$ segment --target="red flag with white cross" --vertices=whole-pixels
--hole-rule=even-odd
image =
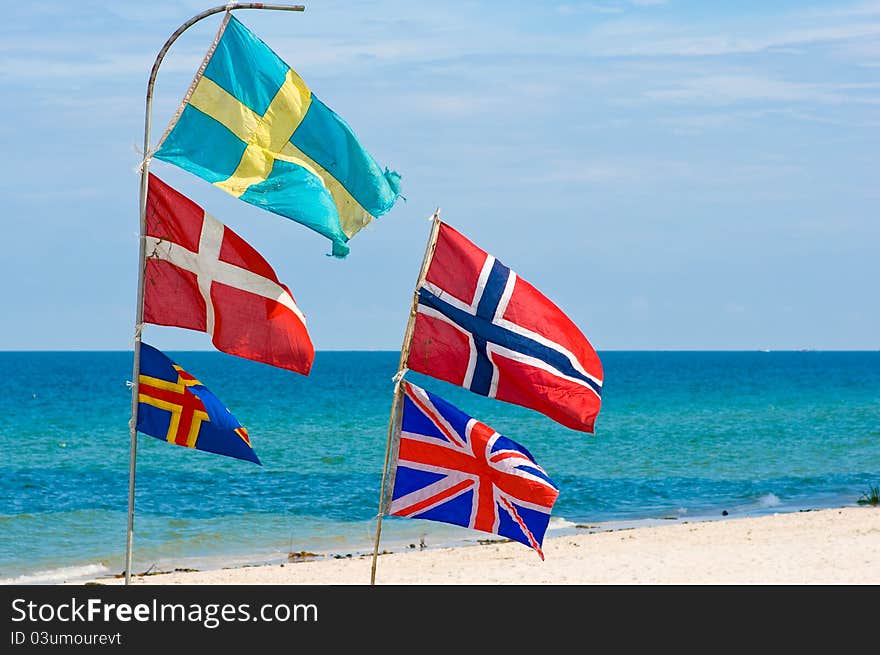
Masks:
[[[279,281],[273,269],[263,257],[239,236],[195,203],[150,173],[146,209],[144,319],[147,323],[184,328],[209,333],[216,349],[230,354],[308,375],[314,358],[314,348],[306,328],[305,319],[288,288]]]

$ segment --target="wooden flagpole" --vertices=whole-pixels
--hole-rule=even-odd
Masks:
[[[414,289],[408,321],[406,328],[397,372],[394,377],[395,383],[394,394],[389,422],[380,493],[379,506],[371,569],[371,576],[370,585],[375,585],[376,568],[383,516],[385,512],[386,485],[393,441],[399,416],[402,397],[402,379],[406,371],[406,363],[409,357],[411,344],[418,304],[418,291],[424,281],[434,253],[439,231],[440,223],[439,206],[431,217],[432,225],[427,242],[417,282]]]
[[[143,151],[144,158],[141,167],[139,210],[139,249],[137,295],[132,381],[131,416],[129,423],[130,443],[128,505],[128,514],[124,577],[126,586],[131,583],[131,574],[134,515],[134,500],[137,444],[137,420],[138,408],[141,334],[143,327],[144,299],[146,208],[150,154],[151,110],[154,86],[159,67],[168,50],[181,34],[194,24],[207,17],[222,12],[230,12],[237,9],[260,9],[303,12],[306,8],[302,5],[283,5],[256,3],[230,3],[201,12],[182,24],[168,39],[159,52],[153,64],[147,86]]]

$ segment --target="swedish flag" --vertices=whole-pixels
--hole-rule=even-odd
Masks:
[[[349,251],[347,241],[371,221],[389,211],[399,195],[399,174],[380,167],[359,143],[349,126],[311,92],[300,76],[228,11],[218,34],[184,100],[153,156],[189,171],[242,200],[305,225],[332,240],[332,254],[343,258]]]

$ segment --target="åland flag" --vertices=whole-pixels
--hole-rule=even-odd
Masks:
[[[466,388],[475,393],[536,410],[567,427],[593,433],[595,419],[600,409],[603,372],[597,353],[581,331],[558,307],[524,279],[445,223],[439,222],[436,244],[424,278],[418,288],[417,312],[406,366],[410,369]]]
[[[403,380],[403,407],[395,440],[391,471],[391,495],[385,505],[391,515],[444,522],[507,537],[535,549],[543,560],[542,543],[549,521],[551,510],[559,494],[557,487],[525,448],[464,413],[444,400]]]
[[[181,167],[242,200],[305,225],[332,240],[332,255],[343,257],[349,252],[347,241],[375,218],[389,211],[399,195],[399,174],[381,168],[363,148],[349,126],[312,93],[298,74],[228,11],[216,38],[186,96],[153,156]]]
[[[261,464],[252,447],[247,431],[220,401],[206,387],[157,349],[142,342],[141,349],[138,394],[137,430],[150,436],[178,445],[250,461]]]
[[[305,325],[305,318],[287,287],[279,281],[273,269],[260,254],[234,232],[195,203],[150,173],[146,208],[144,318],[147,323],[185,328],[209,333],[216,349],[227,353],[308,375],[314,359],[314,349]]]

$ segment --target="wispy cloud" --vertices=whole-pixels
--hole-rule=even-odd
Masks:
[[[644,96],[652,100],[720,105],[744,102],[784,102],[838,104],[860,104],[873,105],[880,104],[880,84],[799,83],[757,74],[728,74],[724,75],[706,75],[680,81],[669,87],[644,91]]]
[[[556,9],[557,13],[564,16],[574,16],[582,13],[619,14],[625,11],[624,7],[618,4],[602,4],[590,2],[557,5]]]
[[[589,156],[581,160],[567,159],[549,160],[553,162],[546,172],[540,176],[540,181],[550,183],[580,183],[585,184],[632,183],[676,179],[695,179],[699,172],[687,161],[646,157],[637,157],[590,160]]]
[[[586,51],[595,56],[612,57],[699,57],[757,53],[823,44],[841,44],[880,37],[880,22],[849,21],[839,25],[817,26],[811,25],[798,28],[769,30],[745,24],[724,26],[703,25],[698,28],[669,23],[623,20],[598,26],[590,34]]]
[[[880,9],[873,3],[860,3],[823,15],[811,9],[771,15],[770,20],[719,12],[694,21],[670,18],[667,12],[645,12],[645,5],[661,5],[655,0],[625,2],[572,2],[539,9],[540,13],[563,20],[565,29],[547,28],[516,20],[517,11],[499,15],[466,7],[451,13],[433,7],[390,4],[393,10],[379,14],[372,5],[322,6],[306,31],[303,16],[290,23],[258,15],[265,12],[246,13],[248,22],[293,66],[317,75],[339,75],[341,71],[354,71],[375,65],[404,67],[453,62],[462,70],[498,57],[677,58],[715,57],[770,52],[790,52],[825,45],[858,64],[877,65],[880,31]],[[114,3],[111,11],[125,21],[125,29],[112,32],[80,26],[74,30],[47,30],[43,39],[5,28],[0,39],[0,69],[6,79],[24,79],[34,74],[57,77],[74,75],[82,80],[145,73],[159,46],[190,4],[185,2],[156,12],[141,3]],[[178,42],[163,65],[163,71],[194,71],[209,41],[187,35]],[[357,31],[334,29],[340,20],[361,26]],[[216,26],[208,21],[199,28],[206,37]]]
[[[675,135],[692,136],[715,132],[719,130],[748,130],[771,121],[797,122],[839,127],[860,128],[873,128],[880,127],[880,117],[873,119],[861,116],[841,115],[835,112],[820,113],[811,108],[799,108],[788,106],[745,110],[730,109],[722,112],[715,108],[709,111],[701,111],[685,113],[677,113],[657,119],[658,123],[669,127]]]
[[[864,2],[858,2],[850,4],[839,3],[829,6],[828,5],[816,7],[802,8],[798,13],[805,17],[827,18],[880,16],[880,1],[876,0],[871,0]]]
[[[580,159],[570,157],[553,159],[549,157],[542,159],[551,163],[547,171],[538,177],[541,183],[567,185],[574,184],[591,186],[634,189],[660,185],[675,186],[685,185],[693,190],[701,188],[726,189],[760,186],[772,180],[794,179],[804,174],[804,166],[785,157],[764,153],[752,159],[747,158],[741,161],[725,156],[715,159],[703,156],[686,160],[645,155],[635,155],[627,157],[591,157],[587,155]]]
[[[611,0],[604,2],[576,2],[561,4],[556,7],[556,11],[563,15],[575,15],[581,13],[616,14],[622,13],[633,7],[637,8],[644,7],[658,7],[667,4],[667,0]]]

